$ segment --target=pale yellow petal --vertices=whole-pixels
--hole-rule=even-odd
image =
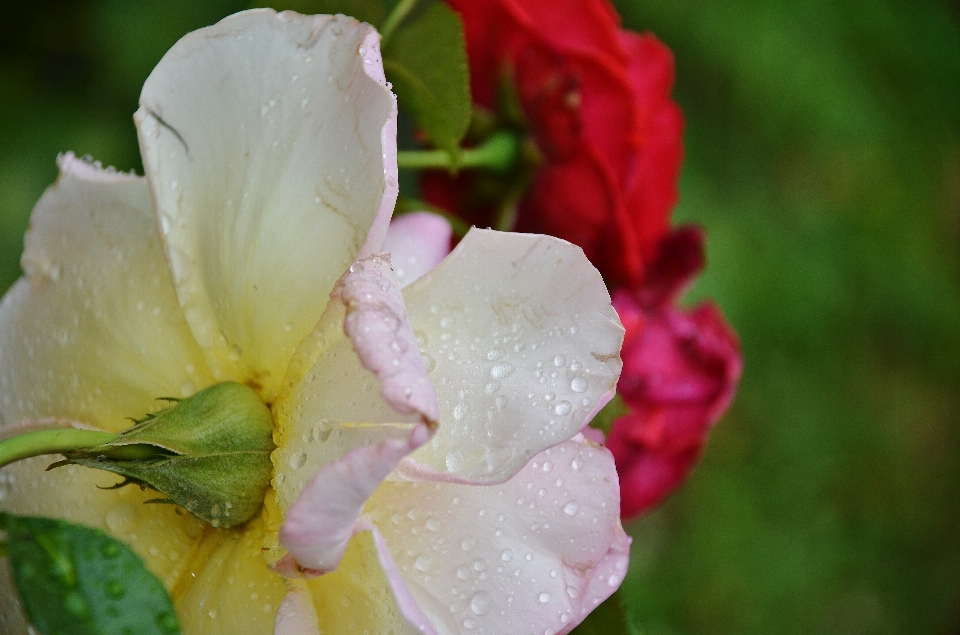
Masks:
[[[318,321],[334,283],[361,250],[373,225],[380,242],[396,195],[395,138],[386,133],[395,123],[395,100],[383,80],[374,28],[343,16],[307,16],[258,10],[240,13],[184,37],[164,57],[145,83],[136,117],[146,172],[157,204],[161,231],[185,315],[216,374],[258,386],[265,401],[273,401],[294,348]]]
[[[66,418],[114,431],[130,427],[129,417],[138,418],[161,407],[158,397],[186,397],[212,381],[202,356],[181,314],[158,242],[148,189],[142,177],[108,172],[67,155],[60,159],[61,177],[46,192],[33,210],[22,262],[26,274],[0,303],[0,426],[7,427],[23,419]]]

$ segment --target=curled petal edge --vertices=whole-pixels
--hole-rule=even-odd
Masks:
[[[425,424],[419,424],[412,429],[409,440],[387,439],[375,445],[360,447],[318,470],[299,497],[289,509],[279,533],[280,544],[289,551],[272,567],[280,574],[291,578],[320,576],[337,568],[352,536],[370,526],[360,518],[367,499],[402,458],[430,439],[430,429]]]

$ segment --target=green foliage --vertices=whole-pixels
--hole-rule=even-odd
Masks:
[[[621,592],[615,592],[612,596],[602,603],[580,624],[572,631],[570,635],[641,635],[641,631],[629,623],[624,607]]]
[[[384,48],[383,55],[385,73],[397,96],[400,107],[410,115],[434,145],[454,155],[469,127],[471,115],[471,104],[463,27],[459,16],[445,5],[439,3],[432,6],[421,15],[399,27]]]
[[[174,635],[180,634],[180,627],[169,596],[159,579],[147,570],[142,560],[130,548],[99,530],[51,519],[0,514],[0,522],[7,531],[9,556],[14,580],[29,620],[44,635]]]

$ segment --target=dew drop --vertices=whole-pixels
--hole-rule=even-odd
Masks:
[[[482,591],[478,592],[471,598],[470,605],[471,610],[477,615],[483,615],[489,610],[491,602],[491,596],[485,592]]]
[[[472,550],[476,543],[475,538],[471,537],[465,537],[461,542],[461,549],[466,552],[468,552]]]
[[[431,556],[423,554],[417,557],[414,563],[415,568],[419,571],[424,572],[428,572],[432,568],[433,560]]]
[[[307,459],[306,453],[302,452],[297,452],[289,457],[288,462],[291,468],[296,469],[300,469],[306,463]]]
[[[540,594],[538,600],[539,598],[540,603],[547,604],[550,600],[550,594],[545,592]]]
[[[571,389],[575,392],[581,393],[586,391],[589,387],[589,383],[587,379],[581,376],[576,376],[571,382]]]
[[[122,503],[111,508],[105,515],[105,521],[108,528],[115,533],[127,533],[133,530],[140,522],[140,514],[138,506],[128,503]]]
[[[578,513],[580,509],[580,504],[574,501],[570,501],[572,502],[567,503],[563,508],[564,513],[570,516],[574,516]]]
[[[572,406],[570,402],[565,400],[562,400],[556,404],[554,408],[554,412],[558,415],[563,416],[568,414],[572,411]]]
[[[436,532],[440,530],[441,524],[439,520],[434,517],[432,517],[427,520],[426,525],[427,529],[431,531]]]
[[[554,365],[557,367],[562,367],[566,364],[566,360],[565,356],[561,355],[557,355],[554,359]]]

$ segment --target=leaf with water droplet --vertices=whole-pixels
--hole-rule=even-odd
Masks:
[[[178,635],[181,631],[171,600],[160,580],[147,570],[142,560],[129,547],[99,530],[58,520],[2,513],[0,523],[7,531],[9,555],[13,578],[30,622],[42,635],[119,635],[134,632],[140,635]]]

